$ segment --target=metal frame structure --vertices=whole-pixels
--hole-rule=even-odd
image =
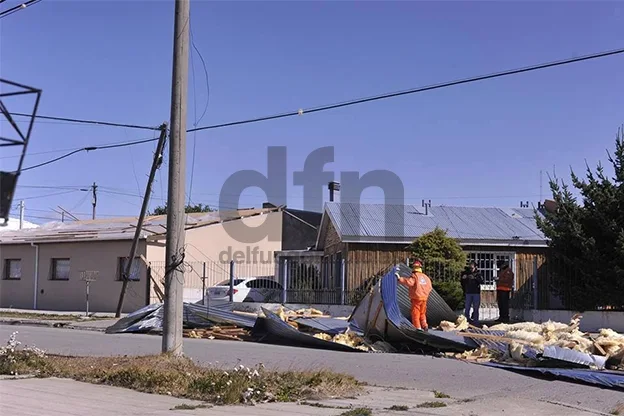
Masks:
[[[18,90],[11,92],[0,92],[0,112],[6,119],[13,129],[14,133],[17,133],[18,139],[10,138],[0,134],[0,147],[18,146],[22,146],[22,152],[16,170],[11,172],[0,171],[0,216],[5,220],[0,226],[7,225],[11,206],[15,189],[17,184],[17,180],[21,172],[23,164],[39,104],[42,90],[0,78],[0,87],[11,86]],[[34,93],[36,97],[26,132],[21,129],[13,118],[9,110],[3,101],[4,98],[9,97],[28,95]]]

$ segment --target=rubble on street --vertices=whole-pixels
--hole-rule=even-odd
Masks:
[[[618,389],[624,389],[624,335],[607,328],[601,329],[598,334],[588,334],[579,330],[582,315],[576,314],[568,324],[550,321],[543,323],[523,322],[479,328],[471,325],[463,314],[458,316],[434,290],[428,302],[427,318],[431,329],[426,332],[415,329],[410,320],[410,304],[407,289],[397,284],[395,273],[406,276],[411,272],[405,265],[392,266],[376,280],[348,318],[335,318],[315,309],[290,310],[285,304],[274,311],[264,308],[258,314],[235,311],[230,303],[208,305],[184,303],[184,335],[190,338],[266,342],[302,347],[361,353],[411,353],[430,354],[503,369],[531,373]],[[154,304],[132,313],[107,329],[107,333],[126,333],[131,332],[162,333],[163,304]]]

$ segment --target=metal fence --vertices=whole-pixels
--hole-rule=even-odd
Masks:
[[[195,302],[202,300],[207,288],[217,285],[229,285],[230,279],[260,277],[274,280],[277,284],[271,297],[283,303],[298,304],[355,305],[363,298],[377,278],[384,274],[392,264],[350,262],[338,257],[301,256],[281,258],[271,263],[250,263],[186,262],[184,277],[184,301]],[[477,263],[485,281],[481,293],[481,319],[495,319],[499,316],[496,298],[496,281],[499,271],[497,265],[501,260],[508,261],[515,275],[515,282],[510,306],[515,309],[533,310],[548,309],[589,310],[624,310],[624,292],[603,298],[595,292],[602,289],[593,284],[587,273],[568,264],[540,254],[511,256],[507,254],[484,255],[477,253],[468,253],[468,259]],[[440,261],[424,263],[424,271],[431,278],[440,293],[455,310],[463,308],[463,295],[460,283],[460,275],[465,265]],[[165,262],[151,262],[150,269],[152,279],[164,287]],[[152,302],[158,301],[152,292]]]

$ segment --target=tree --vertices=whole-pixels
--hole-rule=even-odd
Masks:
[[[572,170],[571,183],[582,196],[582,203],[578,202],[566,183],[555,178],[550,179],[550,186],[557,208],[551,212],[545,212],[543,217],[536,214],[536,220],[539,228],[549,240],[551,255],[549,270],[550,274],[551,290],[560,297],[566,307],[575,310],[590,310],[602,306],[624,307],[624,126],[617,131],[614,155],[607,152],[614,176],[610,178],[600,162],[594,172],[587,166],[585,179],[580,179]]]
[[[423,272],[430,277],[434,288],[453,310],[463,307],[464,297],[460,281],[460,276],[466,265],[466,256],[461,247],[456,240],[448,236],[445,231],[437,227],[431,232],[423,235],[415,240],[410,246],[410,250],[415,258],[420,258],[423,262]]]
[[[188,213],[211,212],[215,212],[210,206],[199,203],[193,205],[189,204],[185,206],[185,212]],[[167,205],[164,206],[158,206],[153,210],[152,215],[167,215]]]

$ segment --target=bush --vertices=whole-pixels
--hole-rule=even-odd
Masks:
[[[17,339],[18,332],[14,331],[10,337],[6,346],[0,348],[0,375],[17,375],[27,373],[33,373],[37,374],[46,369],[45,352],[35,347],[26,347],[18,349],[21,344]]]
[[[450,280],[448,281],[436,281],[432,282],[433,287],[438,293],[454,311],[463,308],[465,303],[465,299],[461,285],[458,280]]]

